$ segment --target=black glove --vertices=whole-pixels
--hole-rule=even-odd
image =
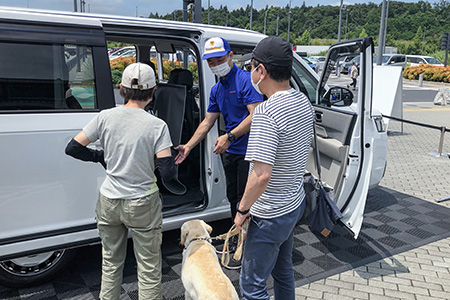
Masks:
[[[94,150],[82,145],[78,142],[76,140],[72,139],[68,144],[66,147],[65,152],[68,155],[80,160],[84,161],[88,161],[101,163],[104,168],[106,169],[106,164],[104,160],[104,151],[102,150]]]

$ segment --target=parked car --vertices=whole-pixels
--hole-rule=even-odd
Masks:
[[[134,49],[129,49],[125,51],[120,53],[121,54],[114,54],[109,56],[109,59],[112,60],[113,60],[120,57],[127,57],[131,56],[135,57],[136,55],[136,50]]]
[[[400,54],[383,54],[382,59],[382,65],[385,66],[401,66],[403,70],[406,66],[407,60],[406,58],[406,55]],[[377,64],[377,56],[374,56],[373,61],[374,64]]]
[[[109,57],[116,57],[120,56],[125,53],[131,50],[135,50],[135,47],[133,46],[128,46],[126,47],[122,47],[115,50],[110,53],[109,52]]]
[[[322,56],[318,56],[317,58],[318,68],[319,72],[321,70],[323,70],[326,58],[327,57]]]
[[[316,72],[318,72],[318,66],[307,58],[308,57],[304,57],[302,56],[301,58]]]
[[[349,73],[354,61],[358,62],[357,63],[358,69],[359,69],[360,60],[360,56],[355,56],[357,57],[354,57],[349,61],[345,63],[342,64],[342,68],[341,73],[348,74],[346,73],[350,74]]]
[[[444,66],[440,61],[433,57],[428,56],[412,55],[406,55],[408,65],[413,66],[417,66],[421,64],[429,64],[437,66]]]
[[[248,54],[265,35],[243,29],[173,21],[15,8],[0,8],[0,21],[7,30],[0,31],[0,48],[4,55],[0,55],[0,145],[0,162],[0,284],[12,286],[28,286],[46,281],[64,267],[72,259],[75,248],[100,242],[95,219],[95,208],[99,188],[106,176],[102,165],[78,161],[64,154],[64,150],[69,140],[102,110],[116,106],[107,49],[108,41],[135,45],[137,61],[149,61],[155,45],[158,85],[154,99],[154,113],[168,124],[174,146],[187,141],[205,116],[211,88],[218,80],[201,57],[206,39],[219,35],[227,40],[236,55]],[[323,181],[334,190],[336,203],[343,215],[342,224],[357,237],[361,228],[368,189],[377,185],[383,177],[386,161],[387,137],[380,114],[372,110],[372,64],[362,65],[358,98],[355,103],[351,91],[331,81],[326,71],[320,77],[295,52],[290,86],[306,94],[314,107]],[[163,231],[177,229],[187,220],[202,219],[208,221],[230,218],[229,204],[226,197],[225,177],[220,156],[212,153],[214,143],[224,129],[218,121],[205,138],[178,168],[178,180],[187,187],[187,192],[182,195],[172,193],[160,185],[163,202]],[[371,38],[362,38],[331,46],[325,64],[331,64],[343,53],[353,53],[367,62],[372,56],[373,43]],[[162,59],[167,54],[175,54],[181,58],[167,77],[173,65],[163,64]],[[314,158],[312,154],[307,165],[308,171],[317,176]],[[65,56],[66,50],[75,46],[77,50],[74,55]],[[74,98],[68,103],[66,96],[69,89]],[[102,148],[96,141],[91,147]],[[10,32],[21,32],[15,36]]]

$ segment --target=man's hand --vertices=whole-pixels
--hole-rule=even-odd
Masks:
[[[214,150],[212,151],[216,154],[221,154],[225,152],[228,148],[231,142],[228,139],[228,135],[226,134],[219,136],[215,142],[214,146],[215,146]]]
[[[234,223],[239,230],[242,230],[242,225],[246,219],[250,217],[250,213],[245,214],[247,215],[242,215],[241,213],[237,212],[234,221]]]
[[[175,158],[175,164],[181,164],[186,158],[189,154],[191,150],[191,149],[189,146],[185,145],[180,145],[174,148],[174,149],[178,151],[178,153],[176,157]]]

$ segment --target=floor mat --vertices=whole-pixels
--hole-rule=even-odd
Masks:
[[[307,225],[299,225],[295,227],[293,256],[295,277],[297,286],[336,274],[377,260],[381,258],[405,251],[450,236],[450,210],[444,206],[396,192],[385,188],[376,188],[369,193],[366,205],[364,223],[359,237],[355,240],[348,230],[338,226],[327,238],[321,238],[310,232]],[[101,273],[101,248],[97,246],[80,248],[76,262],[51,282],[40,286],[23,289],[12,289],[0,286],[0,299],[98,299]],[[163,251],[163,275],[162,286],[164,299],[176,300],[184,299],[184,289],[180,279],[182,256],[182,249],[179,245],[179,231],[172,231],[164,234]],[[138,299],[137,290],[136,265],[132,252],[132,244],[129,243],[128,254],[125,266],[121,299]],[[214,230],[212,236],[227,232],[230,222],[212,222]],[[238,291],[239,270],[224,270]],[[273,288],[273,280],[268,280],[269,289]]]

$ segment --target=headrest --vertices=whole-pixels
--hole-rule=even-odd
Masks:
[[[191,89],[193,85],[193,77],[192,72],[186,69],[175,69],[171,71],[169,78],[169,83],[184,85],[187,87],[187,91]]]

